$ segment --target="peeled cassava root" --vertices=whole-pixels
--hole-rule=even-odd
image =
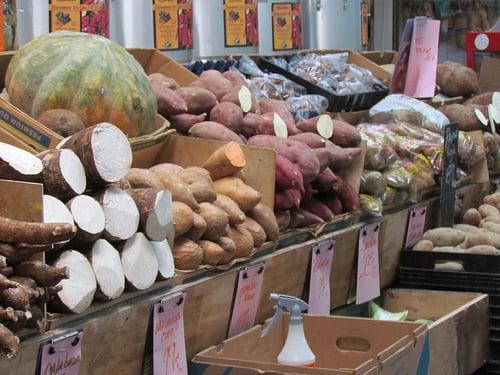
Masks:
[[[35,156],[28,152],[12,145],[0,142],[0,179],[4,179],[22,181],[30,181],[35,182],[39,181],[43,168],[43,162]]]
[[[158,242],[152,241],[151,243],[157,258],[159,274],[160,278],[165,280],[170,278],[174,276],[175,270],[174,261],[170,245],[165,239],[164,241]]]
[[[96,186],[101,186],[119,181],[129,172],[132,162],[132,151],[126,135],[117,127],[109,123],[101,123],[73,135],[62,143],[61,148],[73,150],[80,159],[84,167],[89,185]]]
[[[71,213],[74,221],[78,229],[75,239],[75,241],[82,243],[90,243],[96,241],[101,235],[105,228],[105,214],[100,204],[96,200],[89,196],[81,195],[74,198],[67,203],[67,206]]]
[[[230,142],[216,150],[206,161],[202,167],[208,170],[213,180],[215,180],[232,175],[240,171],[246,164],[246,159],[240,145],[234,142]]]
[[[128,282],[128,285],[134,289],[141,290],[149,288],[156,280],[158,273],[158,261],[153,246],[143,233],[138,232],[123,244],[121,252],[121,260],[126,281]]]
[[[70,224],[64,223],[60,224],[58,223],[52,224],[27,222],[14,220],[2,217],[0,217],[0,242],[33,244],[35,245],[50,244],[67,241],[74,237],[77,231],[76,227]]]
[[[43,195],[43,222],[47,224],[50,223],[56,224],[57,223],[66,223],[72,225],[74,225],[73,217],[71,213],[64,203],[58,199],[52,196],[48,195]]]
[[[89,255],[90,262],[96,278],[97,285],[96,298],[103,301],[110,300],[117,298],[122,294],[125,288],[125,280],[123,268],[119,253],[110,243],[103,239],[100,239],[95,242]]]

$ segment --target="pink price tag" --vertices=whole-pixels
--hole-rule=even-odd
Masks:
[[[408,223],[407,232],[405,243],[405,249],[409,249],[413,247],[417,242],[421,240],[423,235],[425,226],[426,216],[427,207],[417,207],[419,208],[414,208],[410,211]]]
[[[183,317],[183,312],[186,296],[186,292],[181,292],[168,297],[154,305],[153,318],[153,375],[188,375],[187,365]]]
[[[324,315],[330,315],[330,278],[334,249],[334,240],[327,240],[312,246],[311,269],[309,291],[309,314]]]
[[[440,20],[432,20],[425,17],[416,17],[414,23],[406,80],[404,94],[410,96],[417,98],[424,98],[433,97],[435,93],[438,56]]]
[[[379,262],[379,257],[378,240],[380,227],[378,223],[373,224],[362,227],[359,234],[358,251],[357,281],[356,294],[356,304],[360,304],[372,300],[380,295]]]
[[[264,263],[250,267],[241,269],[238,274],[237,289],[235,294],[228,336],[229,338],[247,330],[254,326],[256,316],[260,298],[264,272]]]
[[[52,340],[46,343],[44,343],[41,352],[40,375],[64,374],[65,375],[77,375],[80,373],[81,355],[81,343],[83,336],[83,331],[79,331],[65,336],[61,338]]]

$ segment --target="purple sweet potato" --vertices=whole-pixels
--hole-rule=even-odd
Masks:
[[[294,208],[299,208],[301,201],[301,192],[297,189],[291,188],[293,189],[289,189],[282,191],[276,191],[275,196],[275,208],[284,210]]]
[[[334,215],[339,215],[342,213],[343,209],[342,204],[338,196],[336,195],[329,195],[327,196],[322,198],[322,202],[327,205],[327,207],[331,210]]]
[[[317,216],[326,221],[327,221],[331,220],[334,216],[333,212],[329,209],[327,205],[316,199],[311,199],[301,204],[301,209],[302,209]]]
[[[303,213],[302,213],[297,210],[291,210],[290,213],[290,218],[289,227],[290,229],[294,229],[302,226],[302,224],[305,218],[304,217]]]
[[[291,188],[298,188],[302,193],[304,190],[304,186],[303,177],[298,167],[287,159],[281,155],[277,154],[276,157],[276,188],[280,190],[285,190]]]
[[[332,191],[338,191],[340,184],[340,180],[333,172],[330,168],[327,168],[321,172],[316,180],[312,182],[314,188],[320,193]]]
[[[211,110],[210,115],[210,120],[221,124],[225,126],[236,133],[239,133],[243,120],[243,112],[240,107],[232,103],[228,102],[223,102],[218,104]]]
[[[286,230],[290,226],[290,222],[291,218],[289,210],[278,210],[280,211],[275,211],[275,216],[279,227],[279,231],[282,232]]]
[[[296,211],[304,217],[304,218],[300,224],[303,227],[315,225],[324,223],[324,220],[318,216],[308,211],[301,209],[300,209]]]
[[[240,137],[235,133],[223,125],[216,122],[210,121],[205,121],[196,124],[192,126],[189,130],[190,135],[198,138],[214,140],[230,142],[231,141],[241,144],[243,143]]]
[[[205,112],[199,115],[195,115],[187,113],[173,116],[169,117],[173,128],[177,130],[180,133],[188,133],[190,128],[194,125],[201,122],[205,121],[206,117]]]
[[[347,212],[353,211],[359,209],[359,197],[358,193],[354,187],[345,181],[341,181],[337,194],[342,204],[343,209]]]
[[[294,118],[286,106],[283,101],[272,99],[265,99],[259,102],[260,111],[264,114],[269,113],[276,113],[282,118],[286,125],[288,130],[288,135],[293,135],[297,134],[301,132],[297,127],[295,123]]]
[[[301,133],[294,135],[290,136],[289,139],[300,141],[306,144],[313,149],[315,149],[325,147],[325,140],[320,136],[316,133],[310,132],[303,132],[305,133]]]
[[[263,135],[258,135],[248,139],[248,146],[254,146],[265,147],[274,149],[277,153],[283,156],[296,165],[300,170],[303,176],[304,182],[309,182],[315,179],[319,173],[320,168],[320,164],[318,159],[310,147],[301,142],[288,139],[282,139],[275,136]]]
[[[217,99],[215,95],[207,89],[200,87],[184,87],[176,89],[176,93],[178,94],[184,99],[187,104],[187,112],[191,114],[197,115],[208,112],[217,104]]]

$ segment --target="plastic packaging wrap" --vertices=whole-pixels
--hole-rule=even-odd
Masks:
[[[365,168],[372,170],[382,170],[391,165],[399,159],[399,157],[395,151],[391,146],[384,138],[383,134],[379,133],[374,127],[377,125],[366,124],[362,124],[357,127],[361,130],[360,133],[363,141],[365,141],[367,146],[365,160]]]
[[[238,67],[239,71],[248,77],[258,77],[267,75],[265,74],[257,65],[253,59],[252,59],[248,56],[242,56],[239,61]]]
[[[360,181],[360,193],[367,194],[376,197],[381,197],[385,192],[387,187],[387,183],[384,177],[381,173],[377,171],[363,170],[363,172]]]
[[[385,191],[381,198],[384,206],[388,206],[394,204],[396,197],[397,193],[395,189],[389,186],[387,186]]]
[[[307,91],[304,87],[278,74],[267,74],[265,75],[251,78],[249,82],[249,88],[253,91],[256,96],[257,100],[268,99],[275,99],[284,101],[292,97],[299,97],[303,95],[306,95]]]
[[[328,100],[324,97],[320,95],[304,95],[297,97],[291,97],[286,100],[286,104],[288,109],[294,117],[296,123],[319,115],[326,111],[329,105]]]
[[[383,212],[383,204],[381,198],[365,194],[360,194],[360,207],[362,211],[373,216],[377,217],[381,217]]]
[[[383,172],[383,175],[387,182],[387,185],[399,189],[409,189],[415,182],[414,176],[409,172],[407,171],[402,163],[396,163],[386,168]]]

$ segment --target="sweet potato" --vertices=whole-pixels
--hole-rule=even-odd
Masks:
[[[488,92],[477,95],[470,98],[463,103],[465,105],[487,105],[492,104],[492,100],[494,92],[492,91],[493,92]]]
[[[232,260],[236,251],[236,246],[233,240],[227,237],[222,237],[218,239],[217,244],[222,247],[224,251],[223,255],[218,264],[221,265],[226,264]]]
[[[267,239],[269,241],[274,241],[278,239],[279,233],[279,228],[273,210],[264,204],[259,202],[254,208],[247,212],[247,216],[253,219],[260,224],[266,233]]]
[[[339,198],[342,204],[343,209],[348,212],[356,210],[359,208],[359,197],[358,193],[351,184],[346,181],[341,180],[339,184],[339,188],[337,192]]]
[[[319,217],[325,221],[327,221],[331,220],[334,216],[333,212],[324,204],[320,201],[316,199],[311,199],[301,204],[301,209],[302,209]]]
[[[275,216],[278,224],[279,230],[279,232],[282,232],[286,230],[290,225],[291,216],[289,210],[278,210],[280,211],[275,211]]]
[[[158,113],[159,113],[165,116],[176,115],[181,114],[187,112],[188,108],[186,101],[175,91],[155,82],[151,82],[156,97],[158,109]]]
[[[500,224],[492,222],[485,221],[481,221],[480,225],[480,229],[481,228],[493,233],[500,234]]]
[[[481,229],[477,226],[466,224],[455,224],[452,229],[456,229],[461,231],[467,234],[472,233],[477,233],[481,232]]]
[[[198,138],[228,142],[232,141],[241,144],[243,143],[240,137],[235,133],[231,130],[225,126],[216,122],[210,121],[205,121],[196,124],[191,127],[189,131],[190,135]]]
[[[243,228],[247,230],[252,236],[254,241],[254,245],[255,247],[259,247],[266,241],[266,237],[267,237],[265,232],[261,225],[259,224],[254,220],[250,218],[246,218],[245,221],[237,226],[239,228]]]
[[[170,121],[171,121],[172,127],[180,133],[187,134],[192,126],[198,123],[205,121],[207,116],[206,113],[198,114],[200,115],[195,115],[187,113],[169,117]]]
[[[484,218],[490,216],[498,216],[500,213],[498,209],[494,206],[487,204],[483,204],[479,206],[478,211],[480,214],[482,218]]]
[[[181,202],[173,202],[172,205],[173,221],[175,229],[175,236],[178,237],[187,232],[191,229],[194,223],[194,214],[190,207],[185,204]]]
[[[291,210],[290,213],[290,218],[289,229],[293,229],[297,228],[301,226],[303,221],[304,221],[304,216],[303,214],[298,212],[298,210]]]
[[[277,113],[283,120],[287,126],[288,134],[291,135],[297,134],[301,132],[296,126],[294,119],[290,112],[286,106],[283,101],[281,101],[274,99],[264,99],[259,102],[260,111],[264,114],[267,113]]]
[[[500,235],[495,233],[489,232],[483,232],[479,233],[472,233],[468,234],[467,239],[467,249],[477,245],[485,245],[492,246],[496,248],[500,248]]]
[[[361,136],[358,129],[346,122],[338,120],[332,120],[333,124],[333,134],[330,140],[335,144],[342,147],[354,147],[358,146],[361,142]],[[321,116],[317,116],[300,122],[297,126],[301,131],[306,132],[311,132],[318,133],[317,124]]]
[[[210,174],[213,180],[215,180],[235,174],[245,167],[246,163],[246,159],[243,151],[240,145],[234,142],[229,142],[212,153],[210,157],[205,162],[203,166]]]
[[[202,237],[205,232],[207,228],[207,225],[205,221],[202,216],[194,212],[193,217],[193,224],[191,228],[187,232],[183,234],[183,238],[184,237],[193,241],[197,241]]]
[[[326,147],[329,151],[329,163],[330,168],[334,171],[338,170],[352,167],[355,160],[361,155],[362,149],[357,147],[351,148],[342,148],[330,142],[325,142],[327,143]],[[317,149],[315,150],[321,150]]]
[[[322,137],[315,133],[311,132],[304,132],[289,137],[289,139],[296,140],[302,142],[306,144],[311,148],[314,149],[318,148],[325,147],[325,141]]]
[[[475,71],[461,64],[453,62],[447,61],[441,64],[438,64],[437,68],[436,83],[444,94],[451,97],[464,96],[470,96],[479,90],[479,80]]]
[[[172,168],[168,166],[168,167],[162,164],[159,164],[149,169],[161,180],[162,188],[170,191],[172,195],[172,199],[175,201],[183,202],[196,212],[199,210],[198,204],[193,194],[186,183],[177,175],[172,172]]]
[[[248,103],[245,103],[244,100],[250,100],[249,111],[246,111],[251,113],[260,114],[260,108],[256,98],[254,94],[250,92],[250,97],[241,97],[240,87],[239,89],[234,89],[229,92],[223,96],[220,100],[220,102],[229,102],[234,104],[240,107],[245,113],[245,110],[248,109]],[[246,94],[248,95],[249,90]]]
[[[161,176],[162,175],[168,174],[177,175],[184,170],[184,168],[176,164],[170,163],[161,163],[149,168],[151,169],[148,170],[155,172],[154,173]]]
[[[131,168],[127,174],[125,178],[128,182],[132,188],[152,188],[163,189],[163,184],[159,177],[149,169]]]
[[[302,142],[286,139],[282,139],[274,136],[258,135],[250,138],[248,141],[248,146],[255,146],[271,148],[275,150],[279,154],[298,166],[303,176],[304,182],[309,182],[313,180],[318,176],[320,168],[320,164],[318,159],[311,148]]]
[[[204,88],[211,92],[216,96],[217,100],[219,100],[232,90],[233,90],[233,86],[231,82],[227,78],[223,77],[221,73],[215,70],[207,70],[202,73],[199,79],[190,84],[191,87],[199,87]]]
[[[486,195],[483,199],[483,203],[491,205],[495,207],[497,207],[500,203],[500,192],[497,192],[492,194]]]
[[[203,264],[206,264],[214,266],[218,264],[221,260],[224,254],[224,250],[221,246],[214,242],[205,240],[203,240],[198,242],[198,244],[201,248],[203,252]]]
[[[499,255],[500,251],[494,247],[493,246],[485,245],[477,245],[471,247],[467,249],[466,250],[467,253],[478,254]]]
[[[248,257],[252,251],[254,247],[254,241],[252,236],[250,232],[242,227],[238,226],[235,227],[231,226],[227,235],[227,237],[233,241],[236,246],[236,250],[234,254],[233,259],[241,258],[244,257]]]
[[[474,105],[470,105],[466,106],[459,104],[450,104],[437,109],[444,114],[450,121],[458,123],[459,129],[463,131],[467,131],[482,130],[484,126],[477,117],[475,113],[475,109],[478,109],[480,111],[488,118],[488,113],[487,106]]]
[[[181,171],[178,175],[183,182],[187,184],[193,195],[195,199],[198,203],[205,202],[212,202],[216,200],[216,195],[214,187],[213,182],[208,171],[202,168],[198,167],[188,167]]]
[[[275,182],[277,189],[284,190],[292,188],[299,189],[300,191],[304,191],[304,183],[302,174],[298,167],[282,155],[278,154],[276,156],[276,175]]]
[[[274,206],[276,209],[285,210],[293,208],[299,208],[301,201],[301,195],[300,191],[296,188],[291,188],[281,191],[279,190],[275,192],[275,200]]]
[[[256,135],[274,135],[274,118],[273,113],[269,113],[264,115],[255,114],[250,112],[245,115],[241,123],[240,132],[246,137],[252,137]]]
[[[322,219],[318,216],[308,211],[301,209],[297,210],[297,211],[303,218],[300,223],[299,227],[306,227],[324,223],[324,220]]]
[[[228,102],[222,102],[213,107],[210,113],[210,121],[216,122],[221,124],[225,126],[236,133],[238,133],[242,125],[243,119],[243,112],[240,107],[232,103]]]
[[[461,231],[455,229],[449,228],[437,228],[426,231],[423,235],[423,239],[431,241],[435,247],[450,246],[456,246],[460,244],[465,241],[466,237],[465,233]]]
[[[183,98],[187,104],[187,113],[194,115],[198,115],[209,112],[212,108],[216,106],[217,102],[217,98],[213,93],[208,90],[201,87],[181,87],[183,88],[178,88],[175,92]]]
[[[320,166],[320,172],[322,171],[330,165],[331,150],[327,147],[321,147],[323,148],[313,149],[313,151],[319,162]]]
[[[427,240],[421,240],[415,244],[413,248],[413,250],[422,251],[432,251],[434,247],[433,243],[431,241]]]
[[[215,241],[219,238],[226,235],[228,222],[228,216],[223,210],[216,206],[212,204],[208,203],[200,203],[200,214],[203,218],[206,224],[206,229],[202,237],[204,239],[212,241]]]
[[[163,87],[173,90],[177,90],[180,86],[179,85],[173,78],[167,77],[160,73],[154,73],[150,75],[149,74],[148,78],[151,83]]]
[[[222,76],[230,81],[234,89],[238,90],[243,86],[247,86],[246,80],[244,75],[238,71],[227,71],[223,73],[222,72]]]
[[[228,216],[229,224],[234,225],[240,224],[244,222],[246,217],[244,213],[240,209],[238,205],[230,198],[222,194],[217,194],[217,199],[213,204],[217,207],[223,210]]]
[[[244,183],[240,178],[236,177],[225,177],[214,182],[215,189],[217,194],[221,194],[226,196],[232,199],[240,208],[244,212],[248,211],[257,205],[260,201],[262,197],[260,193]]]
[[[342,213],[343,209],[342,204],[338,196],[336,195],[331,195],[322,199],[323,203],[325,203],[332,212],[335,215],[339,215]]]
[[[326,192],[333,191],[338,192],[340,185],[340,179],[334,174],[330,168],[327,168],[321,172],[316,180],[312,182],[313,188],[319,192]]]
[[[464,214],[462,221],[464,224],[468,224],[476,227],[480,224],[482,217],[480,213],[477,209],[472,208],[467,210]]]
[[[190,270],[197,269],[201,265],[203,258],[203,250],[196,242],[180,237],[181,238],[176,238],[172,252],[174,260],[175,268],[182,270]]]

